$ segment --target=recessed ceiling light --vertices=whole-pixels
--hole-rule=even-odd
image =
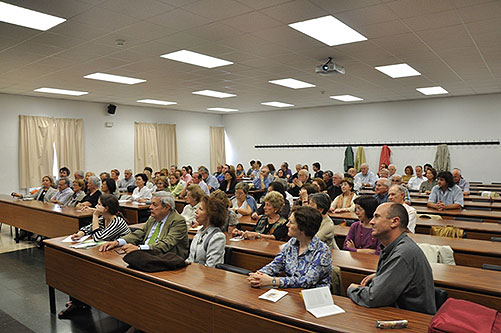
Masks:
[[[272,80],[267,82],[274,84],[283,86],[294,89],[308,88],[313,87],[317,87],[313,84],[312,84],[294,79],[290,78],[285,78],[287,79]]]
[[[417,76],[421,75],[421,73],[417,71],[406,63],[401,63],[403,64],[396,64],[392,65],[382,66],[375,67],[375,69],[393,78],[409,77],[413,76]]]
[[[212,68],[229,65],[233,64],[233,62],[194,52],[187,50],[178,51],[162,55],[160,56],[163,58],[182,62],[203,67],[208,68]]]
[[[0,1],[0,21],[8,23],[22,26],[39,30],[45,31],[61,23],[66,21],[66,19],[42,13],[32,10],[9,4]]]
[[[177,102],[164,101],[160,100],[150,99],[140,99],[142,100],[138,100],[135,102],[151,104],[162,105],[168,105],[177,104]]]
[[[131,85],[132,84],[136,84],[144,82],[146,82],[146,80],[128,77],[109,74],[103,73],[95,73],[84,76],[84,78],[91,79],[99,80],[117,83],[127,84]]]
[[[425,95],[433,95],[444,94],[448,94],[448,91],[447,91],[443,88],[440,86],[436,86],[434,87],[430,87],[416,88],[416,90]]]
[[[80,96],[88,94],[88,92],[80,91],[67,90],[63,89],[51,88],[44,87],[33,90],[36,92],[47,93],[58,94],[76,96]]]
[[[350,95],[339,95],[337,96],[330,96],[331,99],[335,99],[341,101],[347,102],[356,101],[360,101],[364,99]]]
[[[294,106],[293,104],[289,104],[281,102],[275,101],[271,101],[273,102],[266,102],[260,103],[263,105],[277,107],[282,108],[286,107],[290,107]]]
[[[217,91],[209,90],[204,90],[200,91],[196,91],[191,93],[194,94],[212,97],[221,98],[227,98],[237,96],[234,94],[226,93]]]
[[[238,109],[224,108],[219,107],[215,107],[213,108],[208,108],[207,110],[213,111],[230,112],[238,111]]]
[[[290,27],[307,35],[329,46],[339,45],[344,44],[367,40],[367,38],[345,24],[334,17],[330,15],[327,16],[289,24]]]

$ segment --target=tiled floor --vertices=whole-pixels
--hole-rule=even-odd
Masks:
[[[20,249],[24,249],[29,248],[36,246],[36,242],[23,241],[16,243],[13,236],[15,233],[14,228],[12,228],[8,225],[1,225],[0,230],[0,253],[10,252],[11,251],[16,251]],[[10,234],[12,229],[12,235]]]
[[[97,310],[93,309],[70,320],[59,320],[55,314],[51,314],[49,310],[48,290],[45,280],[44,251],[29,243],[30,248],[15,250],[0,254],[0,309],[17,321],[28,328],[36,332],[125,332],[129,326]],[[58,311],[63,309],[68,296],[56,290],[56,302]],[[2,250],[6,240],[10,235],[8,226],[3,225],[1,232],[1,237],[0,250]],[[9,330],[2,329],[2,332],[9,332]],[[0,327],[4,327],[0,321]]]

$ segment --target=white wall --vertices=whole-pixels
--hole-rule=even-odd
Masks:
[[[106,104],[27,96],[0,94],[0,154],[2,161],[0,165],[0,193],[6,194],[18,190],[18,130],[19,126],[18,115],[33,115],[72,118],[80,118],[84,120],[85,154],[85,170],[90,170],[96,172],[117,168],[122,171],[126,168],[134,168],[134,121],[176,124],[178,151],[178,165],[191,164],[194,168],[202,164],[209,166],[210,158],[209,140],[210,136],[210,126],[222,126],[222,115],[188,112],[154,108],[118,105],[115,116],[107,115]],[[113,128],[106,128],[104,123],[110,121],[114,123]]]
[[[382,103],[356,104],[296,110],[285,110],[254,113],[225,115],[224,123],[228,138],[227,149],[228,162],[234,164],[242,162],[247,170],[249,159],[259,159],[264,163],[273,163],[278,167],[282,161],[288,161],[293,168],[296,163],[311,164],[316,161],[320,162],[323,170],[343,171],[344,148],[314,149],[255,149],[254,144],[315,143],[354,143],[459,140],[484,140],[499,139],[501,120],[501,94],[461,97],[433,98],[422,100]],[[501,148],[497,146],[449,146],[452,166],[461,168],[463,175],[466,179],[488,182],[501,180],[499,169],[501,162]],[[391,161],[397,165],[399,173],[403,173],[406,164],[414,165],[434,162],[436,147],[390,147],[393,153]],[[367,161],[374,170],[379,163],[381,147],[365,148]]]

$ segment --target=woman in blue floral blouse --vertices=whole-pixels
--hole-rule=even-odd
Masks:
[[[268,287],[266,286],[285,288],[312,288],[326,286],[330,286],[332,267],[331,251],[329,247],[315,236],[320,226],[322,220],[322,216],[316,209],[306,206],[299,206],[294,209],[287,224],[288,230],[288,234],[291,238],[285,245],[280,253],[276,256],[272,262],[254,273],[250,273],[248,278],[249,284],[253,287]],[[277,277],[281,272],[285,272],[285,277]]]

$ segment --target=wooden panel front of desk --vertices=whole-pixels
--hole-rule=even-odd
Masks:
[[[20,204],[10,203],[4,201],[0,201],[0,223],[4,223],[30,232],[50,238],[73,234],[78,231],[80,226],[91,222],[90,217],[81,217],[65,215],[48,210],[38,209]]]

